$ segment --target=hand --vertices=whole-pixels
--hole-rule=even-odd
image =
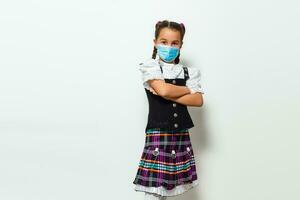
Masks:
[[[152,87],[150,87],[150,93],[151,91],[154,95],[158,95],[157,94],[155,91],[155,89],[154,91]]]
[[[189,87],[190,93],[191,94],[197,93],[196,92],[194,89],[190,88]]]

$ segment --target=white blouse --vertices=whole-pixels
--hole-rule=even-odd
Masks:
[[[147,81],[153,79],[159,79],[164,80],[165,77],[167,79],[184,78],[184,74],[183,65],[180,63],[177,64],[167,63],[158,59],[160,58],[157,55],[156,59],[151,58],[142,63],[139,64],[139,69],[142,75],[142,80],[144,88],[145,88],[149,90],[151,88],[150,87]],[[186,80],[186,86],[189,88],[193,89],[194,91],[199,92],[204,94],[204,91],[201,84],[201,74],[199,69],[197,68],[192,68],[188,67],[188,73],[190,78]],[[160,66],[161,65],[163,72],[164,73],[161,73]]]

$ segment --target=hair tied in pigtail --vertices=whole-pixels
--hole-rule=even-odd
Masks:
[[[185,28],[185,27],[183,23],[180,23],[180,25],[184,30]]]
[[[158,27],[161,22],[162,21],[158,21],[156,24],[156,28],[158,28]]]

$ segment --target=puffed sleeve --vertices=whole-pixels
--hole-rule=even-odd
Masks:
[[[147,81],[153,79],[159,79],[164,80],[163,74],[162,74],[159,63],[154,59],[149,59],[144,62],[139,64],[139,69],[141,73],[142,77],[142,80],[144,88],[149,89],[150,89],[150,87]]]
[[[189,77],[191,78],[187,79],[186,84],[187,87],[192,89],[193,90],[197,92],[203,93],[204,95],[204,91],[202,87],[201,80],[201,74],[200,69],[196,68],[188,68]]]

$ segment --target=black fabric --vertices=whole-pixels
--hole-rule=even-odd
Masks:
[[[150,128],[163,128],[167,130],[181,130],[185,128],[190,128],[194,127],[194,125],[187,108],[187,106],[170,100],[165,99],[159,95],[155,95],[145,88],[146,93],[149,105],[148,122],[147,120],[146,130]],[[183,67],[184,71],[184,78],[170,79],[164,79],[166,83],[168,83],[180,86],[186,86],[186,81],[189,77],[188,71],[187,67]],[[174,79],[177,83],[172,83]],[[175,118],[174,113],[178,114]],[[160,67],[160,68],[162,72],[162,67]]]

